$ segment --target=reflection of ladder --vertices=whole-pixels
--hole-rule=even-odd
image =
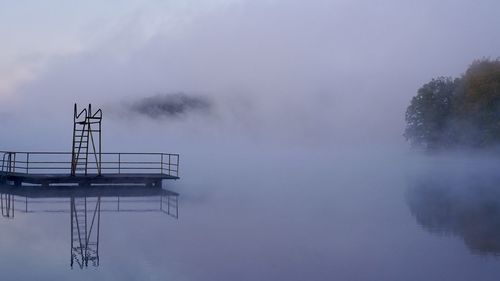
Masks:
[[[3,217],[13,219],[14,217],[14,196],[10,194],[0,194],[0,203],[1,213]]]
[[[92,266],[99,266],[99,242],[100,220],[100,198],[97,198],[94,208],[87,211],[87,207],[90,207],[86,197],[81,198],[71,198],[71,266],[72,268],[75,261],[81,269],[88,266],[88,262],[90,261]]]
[[[91,105],[79,112],[77,110],[77,106],[75,103],[74,110],[74,120],[73,139],[72,152],[71,173],[72,175],[81,174],[87,175],[89,170],[94,171],[99,175],[101,174],[101,128],[102,112],[99,108],[94,114],[92,111]],[[89,153],[93,155],[89,163]]]

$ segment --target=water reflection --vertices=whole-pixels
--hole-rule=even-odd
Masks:
[[[433,233],[444,235],[452,235],[462,237],[466,245],[473,253],[483,255],[500,255],[500,186],[493,184],[499,180],[483,180],[468,184],[467,182],[451,184],[442,180],[427,180],[419,182],[409,189],[407,193],[407,201],[412,214],[423,228]]]
[[[95,186],[83,188],[73,187],[59,187],[53,188],[0,186],[0,204],[2,216],[7,219],[14,219],[17,212],[24,213],[69,213],[71,230],[70,235],[71,255],[70,264],[71,268],[77,266],[82,269],[89,266],[99,267],[99,249],[101,222],[101,212],[113,213],[124,212],[160,212],[178,220],[178,193],[163,189],[139,187]]]

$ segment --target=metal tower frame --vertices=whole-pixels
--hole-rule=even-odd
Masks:
[[[89,170],[95,170],[98,175],[101,175],[102,170],[101,161],[102,157],[101,146],[101,132],[102,110],[100,109],[93,113],[91,105],[78,112],[77,105],[75,102],[74,109],[74,118],[72,150],[71,175],[83,174],[87,175]],[[95,161],[89,161],[89,152],[94,155]],[[95,165],[89,167],[89,164]],[[94,136],[95,133],[98,136]]]

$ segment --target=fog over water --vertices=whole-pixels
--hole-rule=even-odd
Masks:
[[[217,1],[201,4],[191,0],[182,5],[171,2],[148,4],[123,4],[122,18],[102,11],[99,17],[80,6],[85,19],[77,48],[61,39],[57,48],[45,42],[53,37],[45,30],[46,40],[32,38],[34,47],[15,53],[15,43],[4,47],[16,63],[0,55],[0,150],[71,151],[73,102],[103,109],[103,152],[140,151],[180,153],[180,180],[164,182],[164,188],[180,193],[178,219],[161,213],[101,213],[100,267],[70,270],[70,220],[67,213],[27,213],[17,210],[14,219],[0,218],[0,272],[8,280],[239,280],[498,280],[500,244],[500,194],[498,190],[498,151],[458,151],[432,154],[410,149],[403,137],[405,108],[420,86],[436,76],[458,76],[476,58],[499,56],[500,39],[497,35],[499,1],[326,1],[291,1]],[[3,16],[0,8],[0,25],[27,31],[30,27]],[[71,7],[60,7],[55,22],[63,19],[62,13],[78,13]],[[72,42],[65,34],[48,23],[46,27]],[[32,25],[44,26],[44,18],[39,14]],[[24,197],[16,197],[16,208],[22,208]],[[13,34],[5,30],[5,37],[17,42]]]
[[[376,2],[309,1],[306,6],[302,1],[235,1],[192,15],[185,21],[176,21],[171,28],[169,15],[177,10],[169,10],[152,35],[139,36],[148,22],[147,14],[134,20],[123,18],[114,33],[78,52],[50,56],[30,77],[15,83],[11,90],[2,94],[0,112],[33,122],[33,112],[46,114],[43,119],[62,119],[69,114],[73,102],[107,105],[134,100],[163,93],[182,92],[208,96],[218,105],[218,122],[212,119],[202,120],[180,126],[185,132],[199,128],[266,141],[274,138],[281,142],[332,145],[339,144],[402,143],[404,109],[418,88],[432,77],[446,75],[457,76],[476,58],[498,56],[499,39],[494,36],[498,20],[494,13],[496,1],[482,1],[478,3],[387,1]]]

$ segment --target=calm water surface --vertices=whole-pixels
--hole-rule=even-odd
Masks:
[[[181,181],[164,183],[163,189],[178,193],[126,189],[106,190],[98,194],[85,190],[72,190],[65,193],[2,189],[2,217],[0,221],[0,280],[497,280],[500,276],[500,187],[500,178],[494,175],[498,163],[451,159],[409,161],[406,156],[381,154],[352,156],[319,153],[275,154],[264,159],[253,154],[217,158],[208,153],[187,156]]]

